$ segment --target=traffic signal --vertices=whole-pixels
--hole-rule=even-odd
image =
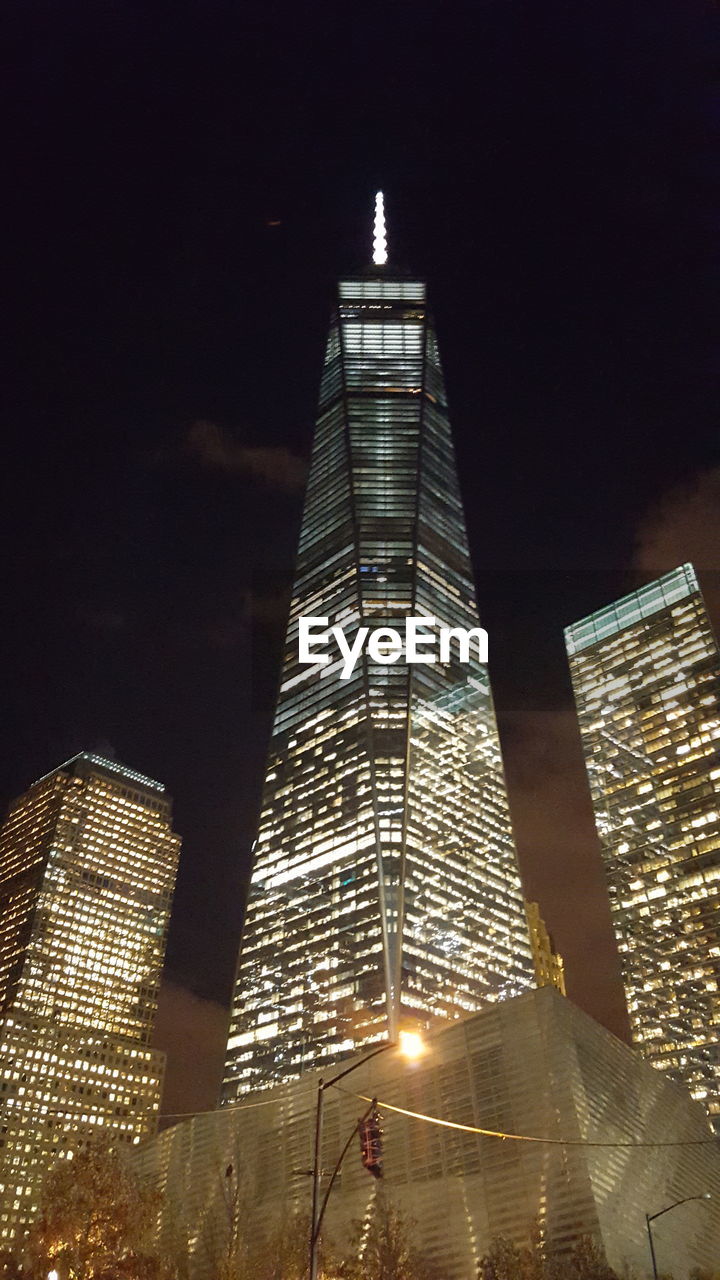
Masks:
[[[367,1116],[360,1119],[358,1123],[358,1130],[360,1138],[361,1156],[363,1166],[376,1178],[381,1178],[383,1174],[383,1150],[382,1143],[383,1133],[380,1122],[380,1116],[374,1103],[371,1110]]]

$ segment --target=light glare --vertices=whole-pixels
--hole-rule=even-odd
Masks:
[[[409,1060],[415,1060],[423,1055],[426,1051],[426,1047],[421,1037],[418,1033],[406,1031],[399,1032],[399,1045],[400,1051],[405,1058]]]

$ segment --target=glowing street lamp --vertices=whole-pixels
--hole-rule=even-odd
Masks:
[[[415,1061],[426,1053],[427,1047],[422,1038],[418,1033],[409,1031],[400,1031],[398,1039],[398,1047],[402,1055],[409,1061]]]
[[[329,1195],[346,1153],[359,1126],[354,1128],[339,1158],[327,1189],[322,1205],[318,1211],[321,1172],[320,1165],[322,1138],[323,1106],[325,1090],[356,1070],[371,1059],[391,1049],[396,1049],[409,1061],[415,1061],[425,1053],[426,1048],[420,1035],[416,1032],[400,1031],[398,1041],[389,1041],[377,1047],[353,1064],[329,1079],[318,1081],[314,1149],[312,1205],[311,1215],[309,1280],[317,1280],[317,1249],[322,1222]]]

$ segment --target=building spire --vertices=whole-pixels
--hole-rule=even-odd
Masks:
[[[373,245],[373,265],[385,265],[387,261],[387,239],[386,234],[383,191],[377,191],[375,199],[375,211]]]

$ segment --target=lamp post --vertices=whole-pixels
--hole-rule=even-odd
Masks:
[[[712,1198],[711,1193],[707,1192],[697,1195],[691,1196],[680,1199],[664,1209],[651,1215],[646,1214],[646,1223],[652,1263],[654,1280],[658,1280],[658,1273],[651,1224],[655,1219],[669,1212],[679,1206],[688,1202],[696,1200],[708,1200]]]
[[[318,1213],[321,1175],[321,1157],[324,1096],[326,1089],[353,1072],[373,1058],[391,1049],[398,1048],[409,1061],[418,1057],[424,1052],[424,1046],[419,1035],[411,1032],[400,1032],[398,1041],[389,1041],[372,1050],[358,1061],[327,1080],[322,1079],[318,1081],[315,1124],[311,1219],[310,1226],[309,1259],[309,1280],[317,1280],[317,1249],[321,1225],[327,1197]],[[328,1191],[328,1194],[354,1134],[354,1130],[341,1155]]]

